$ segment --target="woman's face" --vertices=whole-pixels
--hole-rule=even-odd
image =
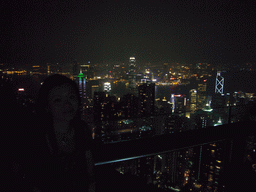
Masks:
[[[70,84],[65,84],[56,87],[50,91],[48,99],[48,105],[47,109],[52,115],[54,121],[69,121],[73,119],[79,107],[77,96],[72,88]]]

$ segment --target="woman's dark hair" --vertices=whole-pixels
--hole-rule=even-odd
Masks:
[[[50,141],[53,145],[53,148],[56,148],[56,143],[54,137],[55,134],[53,128],[53,121],[52,116],[48,111],[47,113],[46,107],[48,104],[48,99],[50,91],[56,87],[65,84],[70,84],[73,89],[74,90],[78,100],[79,104],[79,108],[75,116],[71,121],[70,123],[70,127],[78,126],[75,124],[81,121],[81,113],[80,109],[81,105],[81,100],[77,83],[65,76],[57,74],[56,74],[46,78],[41,87],[39,91],[36,103],[35,111],[39,122],[38,121],[41,130],[39,131],[43,134],[49,134],[50,140]]]

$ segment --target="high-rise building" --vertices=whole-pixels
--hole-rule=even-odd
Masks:
[[[122,112],[123,112],[125,118],[132,118],[137,117],[138,113],[138,98],[132,94],[128,94],[124,95],[121,99],[120,103],[121,103]]]
[[[201,159],[200,170],[199,175],[200,173],[200,180],[205,182],[208,189],[213,191],[217,191],[219,187],[219,186],[223,186],[223,168],[227,162],[225,158],[225,151],[226,146],[224,142],[217,142],[219,143],[215,143],[204,145],[202,147],[202,154]]]
[[[136,62],[135,57],[130,57],[129,62],[129,71],[128,75],[129,81],[129,87],[131,90],[133,94],[137,95],[136,88],[136,64],[135,64]]]
[[[183,95],[177,94],[179,95],[174,95],[174,106],[173,104],[174,109],[174,113],[179,115],[181,116],[185,116],[186,108],[186,99],[185,95]]]
[[[129,62],[129,71],[132,76],[133,73],[134,75],[136,71],[135,67],[136,67],[135,61],[136,63],[135,57],[130,57]]]
[[[92,98],[94,98],[94,94],[95,92],[99,92],[99,85],[92,85],[91,90],[92,94]]]
[[[79,73],[79,75],[75,78],[79,88],[79,91],[81,99],[82,106],[85,106],[86,90],[86,81],[85,77],[83,73]]]
[[[224,107],[225,107],[226,99],[227,98],[223,95],[219,93],[215,93],[217,94],[213,94],[212,97],[211,105],[213,109],[217,109],[216,110],[221,108]]]
[[[110,96],[108,93],[104,92],[94,92],[94,100],[93,98],[94,105],[93,105],[95,117],[95,121],[101,121],[99,122],[112,120],[116,114],[116,100],[115,96]]]
[[[111,83],[109,82],[105,82],[103,88],[105,93],[106,91],[108,94],[111,90]]]
[[[86,80],[88,78],[90,67],[90,61],[88,61],[88,64],[81,64],[80,69],[81,67],[80,71],[84,74]]]
[[[94,92],[93,107],[94,118],[94,122],[96,126],[96,133],[99,138],[103,141],[106,142],[107,136],[110,132],[113,127],[111,123],[117,115],[116,104],[116,98],[113,96],[109,96],[107,93],[103,92]]]
[[[195,118],[195,123],[194,121],[195,127],[196,129],[205,128],[209,126],[213,126],[213,122],[214,118],[213,113],[213,108],[212,110],[209,106],[207,107],[206,107],[202,110],[197,111],[195,115],[196,115]]]
[[[154,116],[154,111],[155,93],[155,84],[153,83],[143,83],[138,87],[139,95],[139,110],[138,114],[140,117],[149,116]]]
[[[221,76],[221,71],[217,71],[216,81],[215,88],[215,93],[223,94],[224,84],[224,77]]]
[[[193,115],[197,109],[196,104],[197,106],[197,90],[195,89],[191,89],[189,93],[190,95],[189,94],[190,102],[190,114]]]
[[[207,96],[206,92],[207,84],[207,79],[200,79],[198,84],[197,99],[197,109],[203,109],[206,103]]]

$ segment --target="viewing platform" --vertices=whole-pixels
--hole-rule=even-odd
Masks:
[[[218,191],[239,191],[238,188],[245,192],[247,188],[254,186],[254,184],[251,180],[256,174],[248,173],[243,170],[245,164],[246,148],[248,136],[254,136],[256,133],[256,122],[249,121],[247,122],[240,122],[231,124],[227,124],[182,132],[162,135],[157,135],[150,138],[144,138],[135,140],[98,145],[95,145],[94,154],[99,189],[103,188],[108,189],[127,191],[139,190],[156,191],[175,191],[173,187],[167,187],[164,189],[157,188],[158,185],[148,184],[141,178],[134,175],[122,174],[115,170],[109,165],[119,162],[123,162],[140,158],[159,155],[181,150],[188,148],[199,146],[204,146],[213,143],[224,143],[225,147],[224,164],[222,164],[223,168],[223,181],[219,181],[225,184]],[[184,189],[179,191],[185,191]],[[245,182],[240,182],[245,180]]]

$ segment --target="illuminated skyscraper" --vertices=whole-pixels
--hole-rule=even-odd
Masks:
[[[177,114],[179,114],[181,116],[185,115],[186,98],[184,95],[177,94],[179,95],[174,95],[174,105],[172,106],[174,106],[173,110],[174,108],[174,113]]]
[[[198,84],[197,99],[197,109],[203,109],[206,103],[207,99],[206,91],[207,85],[207,79],[201,79],[199,83]]]
[[[130,74],[135,74],[135,68],[136,66],[135,61],[136,63],[135,57],[130,57],[129,62],[130,72],[129,70]]]
[[[191,89],[189,93],[190,93],[190,113],[193,114],[194,114],[197,108],[196,109],[197,97],[197,90],[195,89]]]
[[[88,64],[81,64],[80,66],[81,70],[80,70],[84,75],[86,80],[88,78],[90,66],[90,61],[88,61]]]
[[[223,94],[224,82],[224,77],[221,76],[221,71],[217,71],[216,81],[215,88],[215,93],[218,93]]]
[[[83,106],[85,105],[86,91],[86,81],[85,77],[83,73],[79,73],[79,74],[76,79],[77,84],[78,82],[79,91],[81,99],[82,104]]]
[[[223,180],[223,167],[225,167],[227,160],[224,155],[227,150],[227,145],[223,142],[217,142],[219,143],[214,143],[208,144],[201,146],[202,150],[202,157],[200,154],[200,163],[199,168],[200,166],[199,173],[199,177],[201,181],[205,181],[205,183],[210,191],[223,191],[217,188],[224,185]]]
[[[131,90],[133,94],[137,95],[136,82],[136,66],[135,61],[136,63],[135,57],[130,57],[129,62],[129,73],[128,77],[129,79],[129,87]]]
[[[104,91],[106,92],[110,92],[111,90],[111,83],[109,82],[105,82],[104,85]]]

